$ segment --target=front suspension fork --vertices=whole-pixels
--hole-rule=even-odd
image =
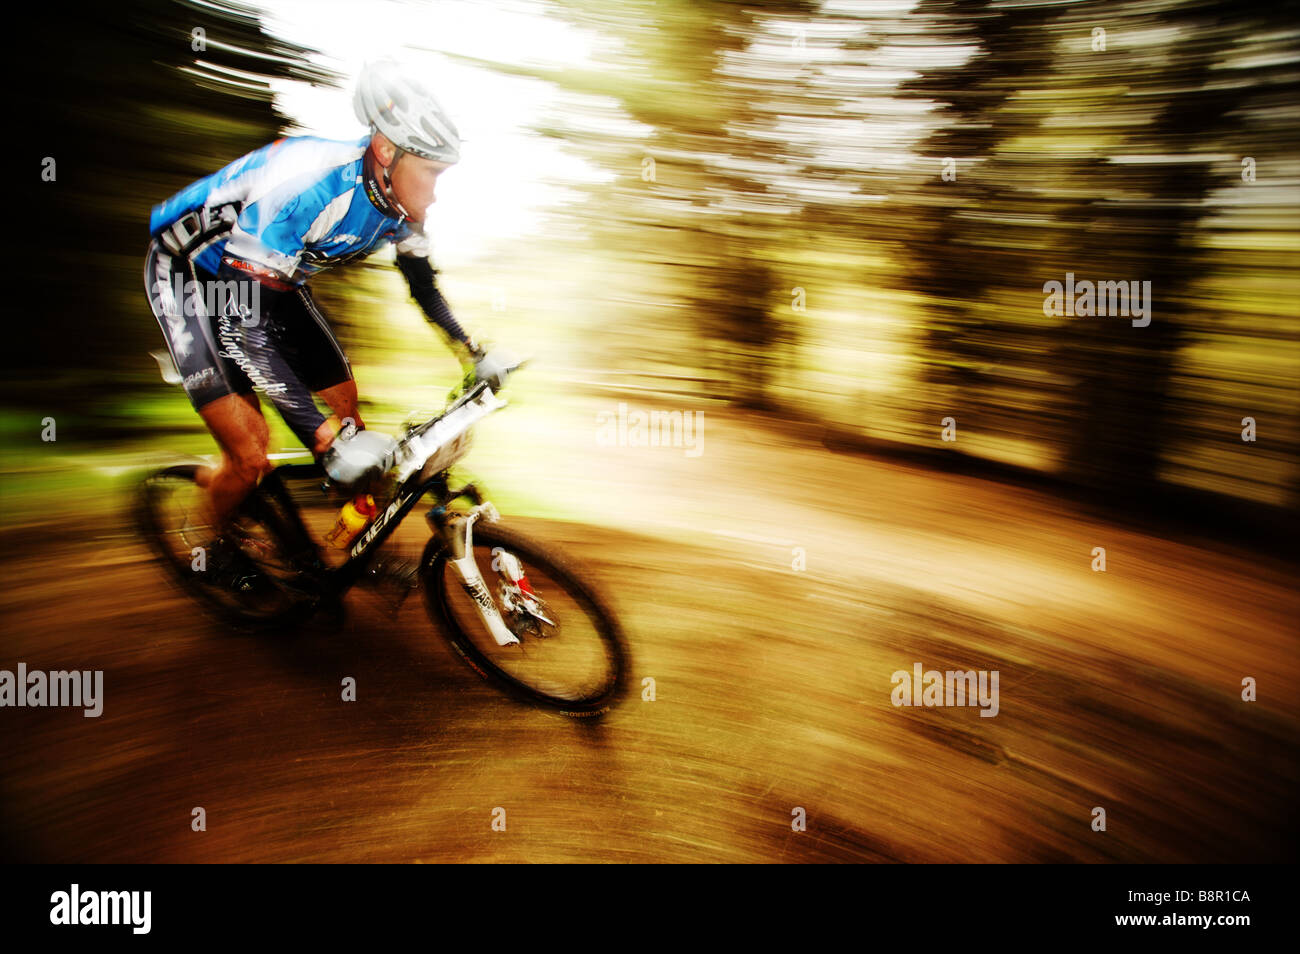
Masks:
[[[430,512],[429,519],[449,550],[448,560],[456,570],[464,590],[472,599],[481,618],[499,646],[517,645],[520,641],[505,624],[488,587],[484,581],[474,558],[472,533],[474,524],[481,516],[494,523],[500,516],[491,503],[484,501],[464,514],[450,514],[441,507]]]

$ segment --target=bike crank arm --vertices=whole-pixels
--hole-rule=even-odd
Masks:
[[[490,503],[485,503],[472,509],[463,520],[463,536],[459,527],[448,524],[444,535],[451,550],[449,561],[461,578],[463,588],[474,602],[480,616],[498,645],[503,646],[520,644],[520,640],[507,627],[477,566],[473,553],[472,528],[475,521],[485,513],[490,521],[496,517],[496,512]]]

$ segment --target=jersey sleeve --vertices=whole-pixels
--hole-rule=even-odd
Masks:
[[[449,305],[437,287],[435,277],[436,271],[427,257],[403,255],[396,256],[396,265],[407,280],[412,298],[418,303],[425,315],[427,321],[444,332],[451,341],[463,344],[472,351],[477,347],[471,337],[454,317]]]

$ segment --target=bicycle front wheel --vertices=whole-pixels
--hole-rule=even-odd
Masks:
[[[520,642],[502,647],[491,634],[472,595],[468,592],[442,541],[435,536],[426,547],[420,570],[430,616],[444,623],[452,646],[480,676],[521,699],[576,717],[596,717],[609,711],[624,694],[628,655],[620,624],[595,590],[554,552],[516,531],[479,521],[473,530],[475,564],[507,628]],[[512,556],[523,572],[526,586],[512,581],[507,571]]]

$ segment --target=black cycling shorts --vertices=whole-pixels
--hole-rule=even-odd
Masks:
[[[184,256],[176,256],[152,240],[146,259],[144,277],[147,295],[187,394],[196,410],[224,395],[262,390],[220,343],[239,323],[208,312],[208,290],[216,277]],[[278,353],[306,387],[315,392],[352,379],[350,365],[309,289],[303,284],[279,303],[269,321],[267,346]]]

